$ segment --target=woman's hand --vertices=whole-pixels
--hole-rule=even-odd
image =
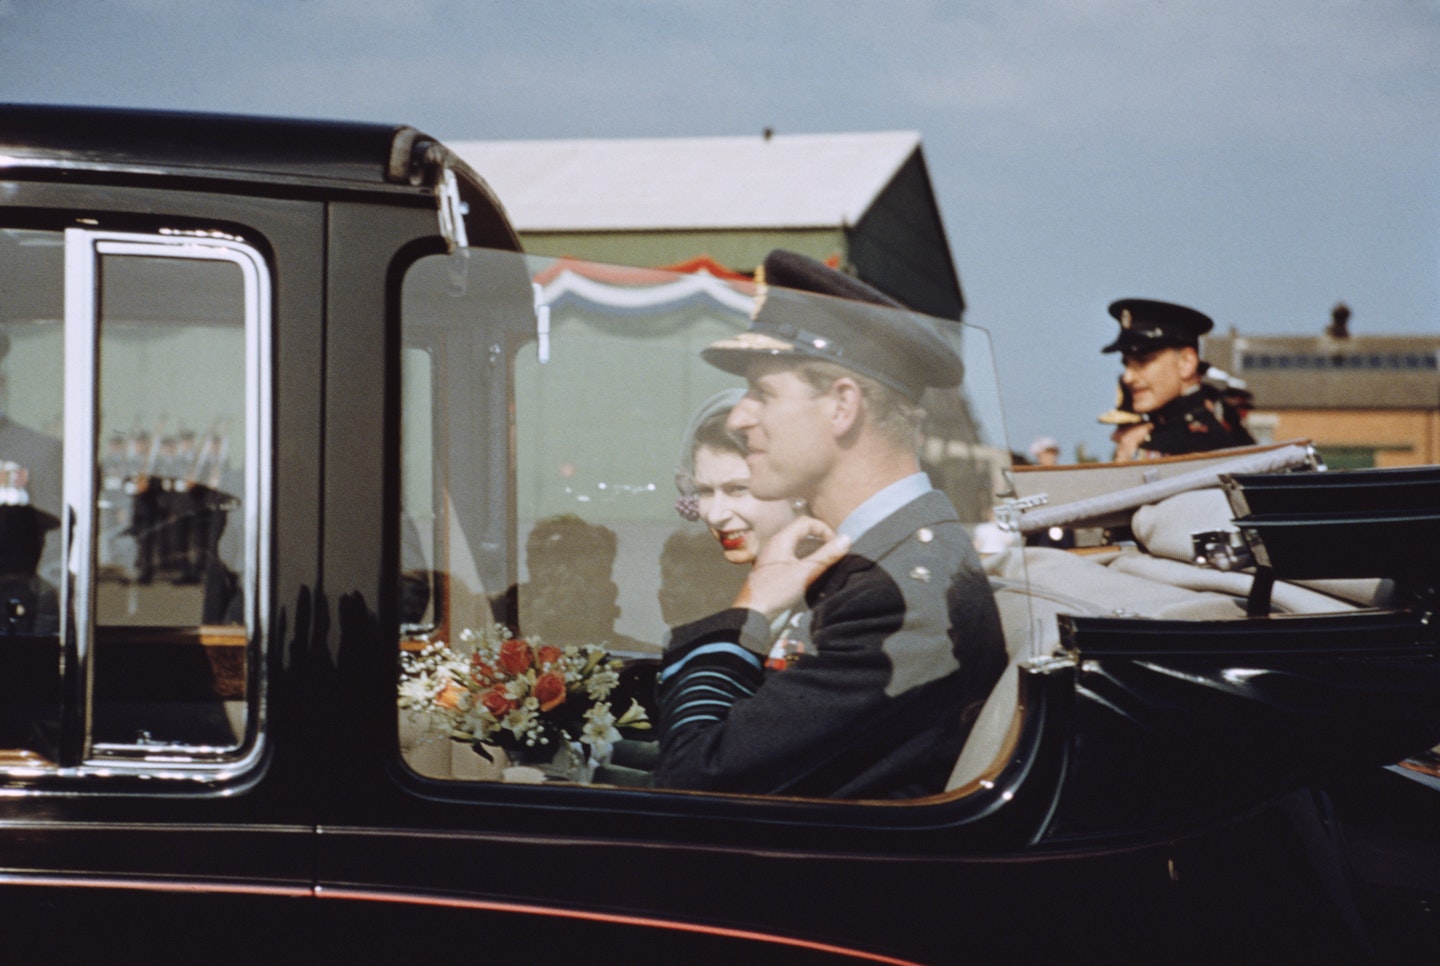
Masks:
[[[824,571],[845,556],[850,546],[849,538],[836,535],[830,527],[814,517],[802,516],[793,521],[768,540],[762,548],[735,601],[735,606],[757,610],[771,620],[788,609],[800,606],[804,600],[805,590]]]

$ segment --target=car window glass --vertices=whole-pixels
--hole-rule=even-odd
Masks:
[[[64,237],[57,231],[10,228],[0,232],[0,345],[0,513],[0,665],[0,751],[17,764],[57,761],[59,752],[61,709],[59,602],[63,568],[60,535],[64,390]]]
[[[703,402],[725,389],[743,390],[744,381],[701,360],[702,348],[747,328],[756,300],[751,282],[472,250],[420,260],[404,282],[401,363],[400,675],[399,692],[401,747],[408,765],[422,775],[448,779],[645,785],[655,755],[654,680],[669,628],[729,607],[745,569],[727,562],[714,533],[685,509],[675,478],[686,427]],[[998,407],[985,333],[936,322],[965,358],[967,376],[961,388],[927,394],[921,457],[924,468],[969,528],[986,520],[1008,455],[999,432]]]
[[[256,454],[262,451],[263,351],[268,314],[268,270],[259,251],[234,239],[16,228],[0,231],[0,271],[7,294],[0,330],[6,351],[0,357],[0,523],[5,529],[3,688],[0,698],[0,755],[9,766],[84,775],[190,771],[205,777],[254,744],[260,524]]]
[[[96,629],[93,736],[97,744],[235,746],[243,732],[245,657],[244,504],[245,482],[245,280],[241,268],[232,261],[128,254],[100,255],[98,383],[100,391],[95,613]]]

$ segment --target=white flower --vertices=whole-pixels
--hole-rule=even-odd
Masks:
[[[590,677],[586,679],[585,684],[587,694],[590,699],[598,701],[606,698],[619,682],[619,675],[611,666],[607,665],[602,668],[597,668]]]
[[[613,748],[613,743],[622,737],[615,727],[616,720],[610,709],[609,702],[601,702],[586,712],[581,741],[591,746],[594,755],[598,758],[608,758]]]
[[[649,725],[647,712],[637,699],[632,698],[630,706],[616,723],[617,727],[629,727],[647,729]]]
[[[494,733],[500,725],[498,719],[481,705],[476,704],[463,714],[455,730],[473,739],[482,739]]]
[[[547,743],[534,711],[523,707],[519,707],[509,712],[501,723],[501,727],[511,732],[518,738],[528,744]]]
[[[407,709],[417,709],[424,710],[431,704],[435,693],[433,687],[425,678],[402,678],[399,685],[398,700],[399,707]]]

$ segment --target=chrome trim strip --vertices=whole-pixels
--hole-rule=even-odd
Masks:
[[[13,886],[101,889],[125,889],[134,891],[268,895],[290,898],[315,896],[315,891],[308,886],[169,879],[133,878],[85,875],[70,876],[49,874],[7,872],[0,874],[0,887]]]
[[[84,229],[65,229],[64,382],[62,464],[62,538],[66,577],[59,596],[62,619],[62,677],[66,707],[78,707],[82,729],[77,733],[68,726],[62,734],[61,768],[77,767],[89,753],[93,667],[91,648],[93,625],[92,572],[95,546],[94,517],[97,487],[96,475],[98,391],[96,337],[98,306],[96,255],[93,245],[94,234]],[[62,719],[68,724],[75,720],[68,711]]]

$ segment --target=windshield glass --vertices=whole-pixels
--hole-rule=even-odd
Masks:
[[[755,692],[793,681],[787,713],[805,715],[804,701],[817,701],[855,719],[878,715],[859,754],[879,755],[897,732],[879,720],[905,703],[937,708],[898,730],[941,727],[951,760],[969,724],[947,723],[955,710],[916,692],[967,672],[969,637],[1001,648],[979,555],[1014,540],[994,530],[992,510],[1009,465],[987,332],[958,323],[754,282],[467,249],[415,263],[405,279],[402,357],[401,683],[402,733],[412,768],[439,776],[514,780],[527,759],[576,752],[585,780],[824,796],[883,797],[939,791],[911,773],[873,780],[842,764],[790,786],[785,776],[805,754],[795,748],[775,749],[776,762],[730,764],[655,782],[655,756],[686,713],[661,706],[685,688],[667,666],[683,648],[721,642],[756,668],[727,683],[741,707],[757,711]],[[851,543],[822,551],[889,575],[890,583],[872,593],[868,630],[846,625],[854,583],[829,587],[834,607],[765,585],[760,629],[747,627],[734,604],[768,561],[755,559],[772,540],[792,544],[776,574],[839,532]],[[827,679],[826,638],[871,651]],[[857,725],[790,722],[812,743],[832,745]],[[989,691],[971,681],[960,691],[971,704]],[[945,595],[986,600],[975,614]],[[733,759],[738,752],[716,746],[694,754]],[[710,628],[705,621],[737,610],[741,619]],[[917,499],[928,509],[912,518],[896,513]],[[736,721],[733,701],[718,715],[723,729]],[[969,580],[961,594],[952,572],[963,566]],[[937,620],[916,623],[928,607],[942,612]],[[842,283],[819,271],[820,287]],[[957,619],[981,630],[956,633]],[[937,558],[929,550],[963,543]]]

